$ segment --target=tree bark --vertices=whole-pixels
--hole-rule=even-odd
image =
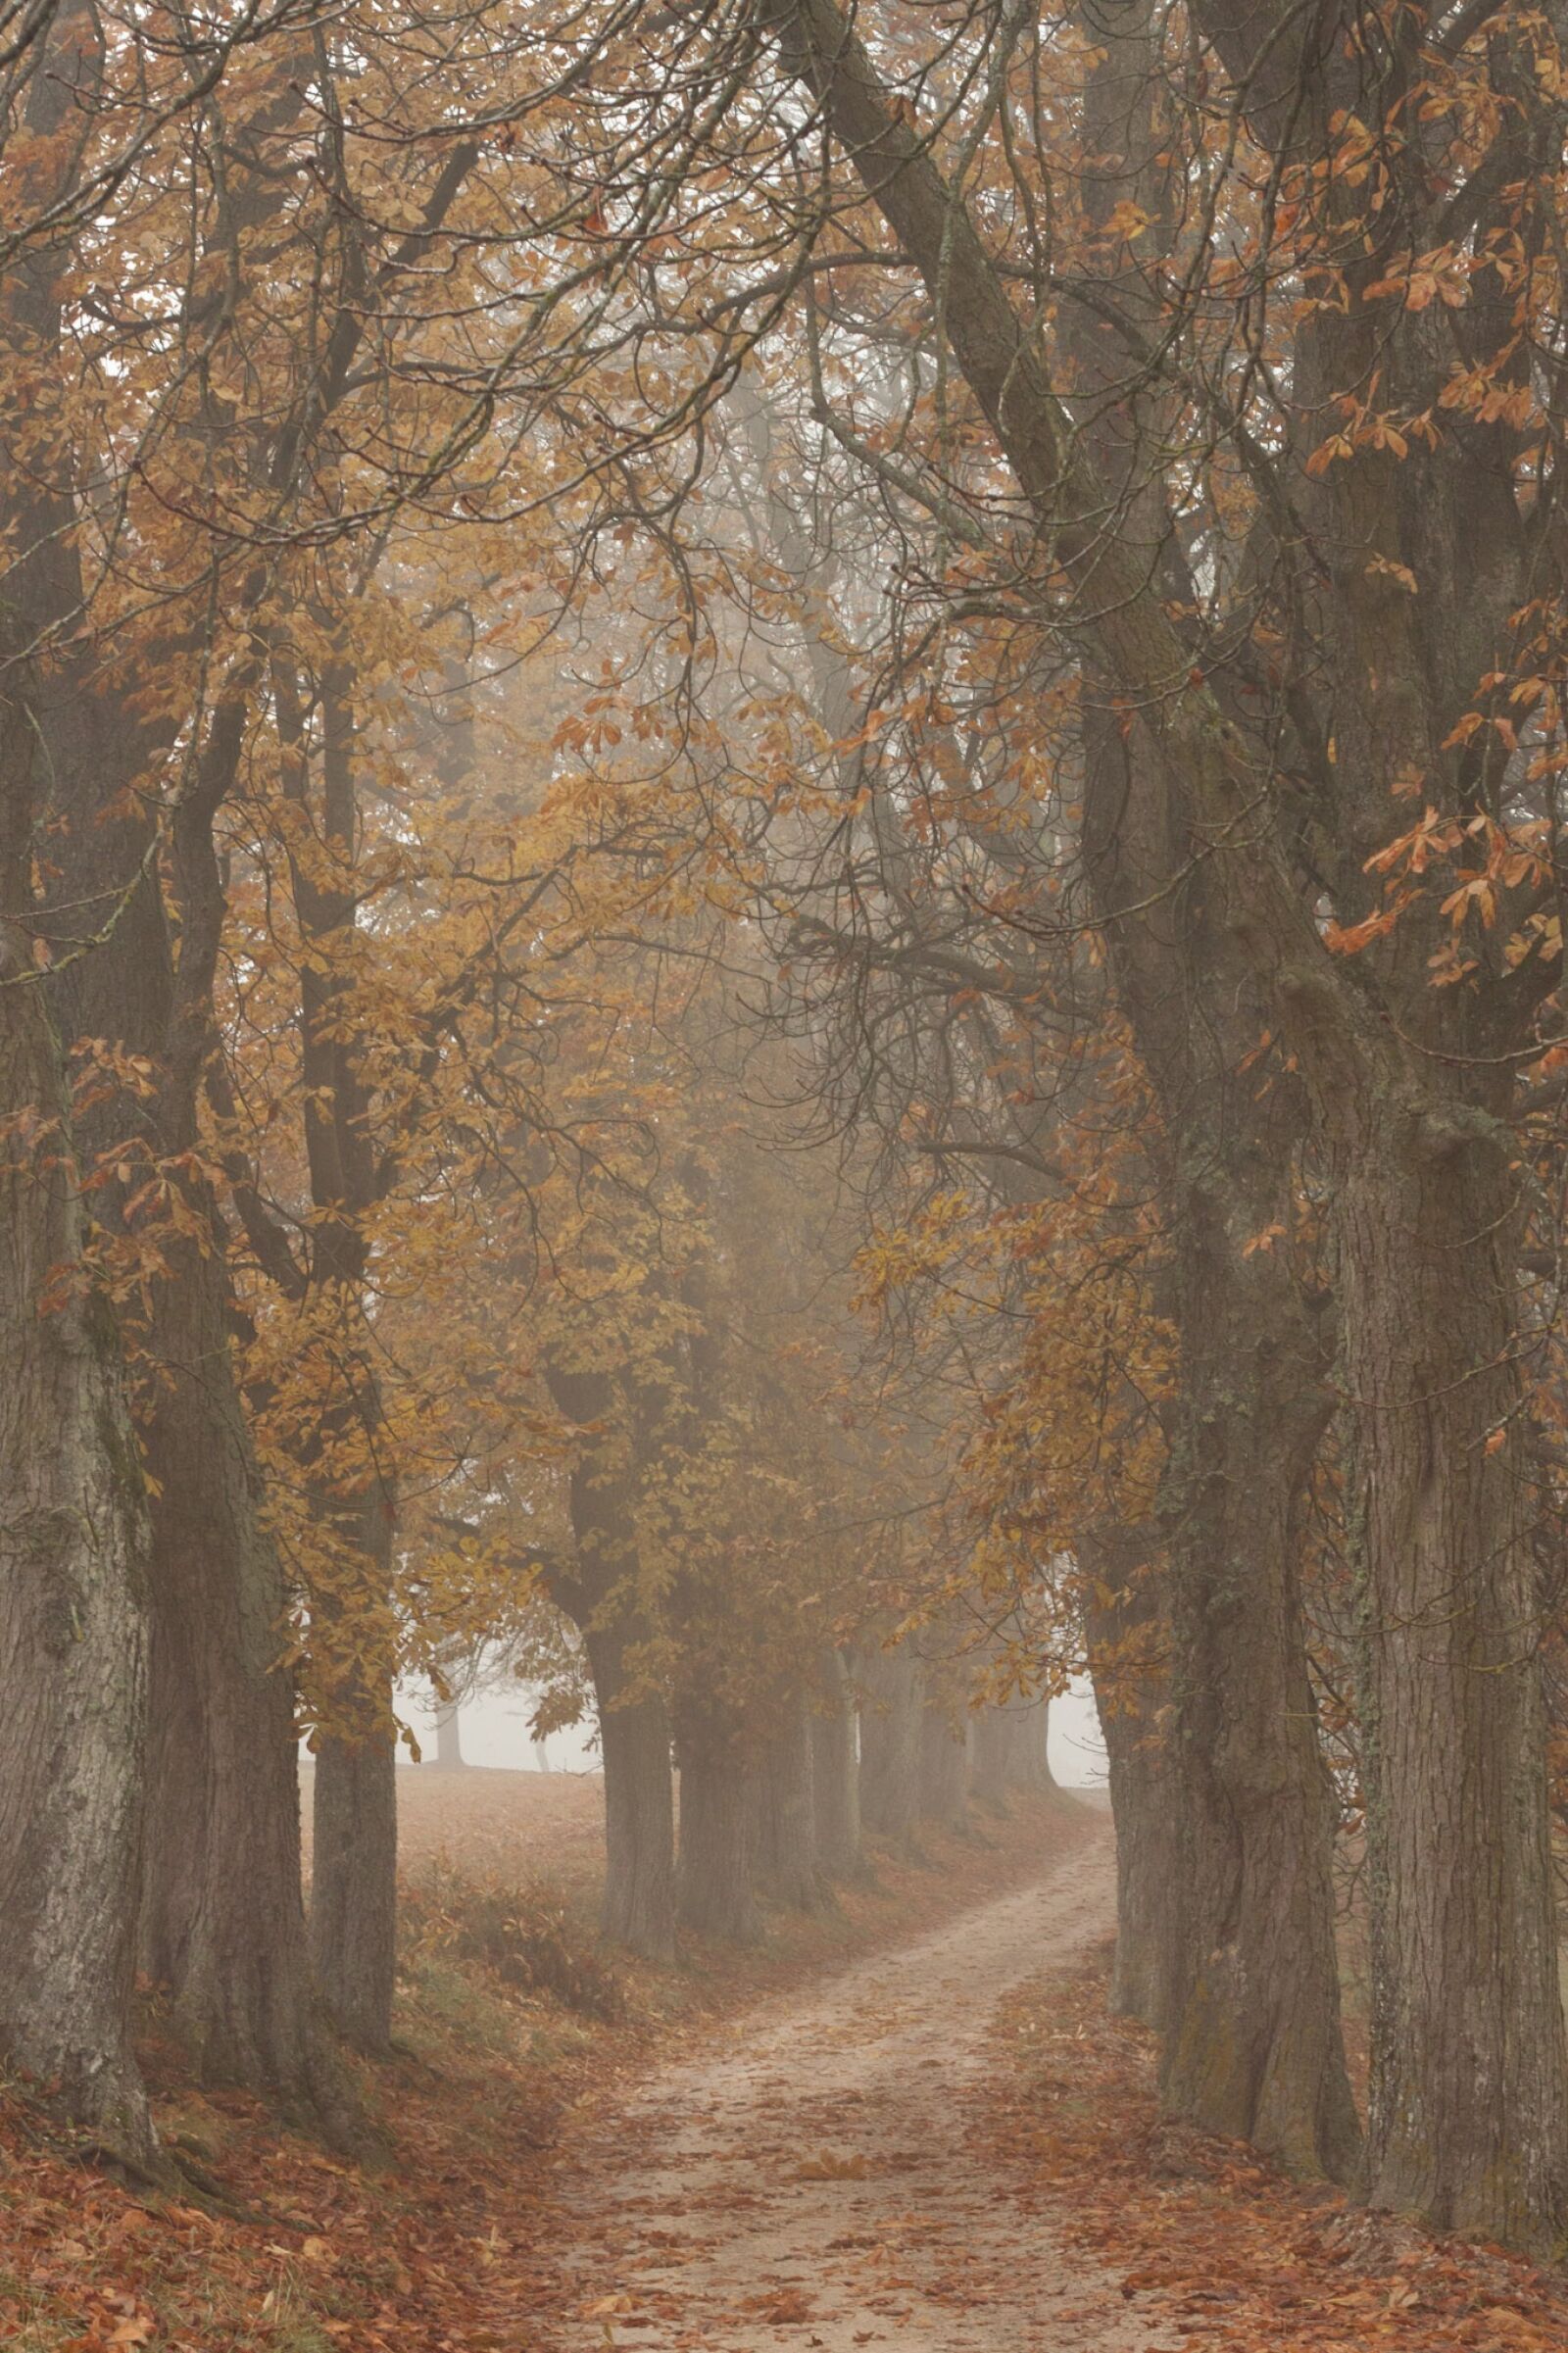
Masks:
[[[709,1938],[744,1945],[760,1942],[764,1928],[755,1895],[756,1830],[755,1793],[735,1736],[712,1721],[711,1713],[693,1710],[682,1716],[677,1739],[679,1773],[679,1853],[677,1879],[677,1914],[681,1926]]]
[[[233,1299],[220,1220],[207,1186],[182,1176],[186,1204],[208,1229],[205,1244],[165,1237],[167,1271],[152,1278],[144,1349],[154,1371],[137,1402],[153,1485],[149,1504],[150,1697],[141,1920],[144,1963],[172,1995],[186,2037],[208,2079],[243,2083],[337,2136],[351,2132],[347,2089],[321,2031],[311,1978],[302,1893],[292,1678],[281,1665],[287,1594],[275,1545],[260,1521],[260,1479],[237,1384],[230,1334]],[[172,868],[180,894],[182,942],[177,985],[149,818],[130,788],[156,774],[161,745],[98,644],[74,625],[85,596],[75,545],[76,508],[67,470],[55,485],[13,478],[8,495],[19,555],[5,584],[37,637],[55,629],[61,644],[32,685],[32,722],[50,820],[50,906],[39,916],[62,963],[49,985],[54,1021],[67,1042],[100,1040],[146,1060],[148,1093],[104,1089],[81,1122],[78,1144],[87,1160],[128,1141],[161,1160],[198,1148],[197,1094],[212,1038],[211,983],[222,900],[212,848],[213,746],[176,828]],[[29,262],[14,307],[44,349],[63,333],[53,256]],[[110,1232],[122,1231],[122,1185],[96,1187],[93,1213]],[[63,104],[70,76],[34,84]]]
[[[1328,1843],[1329,1796],[1311,1721],[1291,1541],[1298,1450],[1269,1427],[1250,1378],[1271,1376],[1278,1312],[1299,1312],[1273,1253],[1245,1248],[1276,1218],[1287,1164],[1260,1147],[1242,1065],[1265,1028],[1267,1001],[1249,954],[1266,934],[1272,956],[1322,955],[1290,883],[1250,834],[1212,887],[1261,894],[1243,924],[1204,920],[1205,874],[1191,828],[1248,826],[1258,784],[1210,686],[1192,669],[1161,598],[1165,512],[1118,511],[1117,494],[1154,483],[1136,422],[1106,414],[1130,454],[1105,479],[1046,364],[1044,343],[1024,329],[972,217],[916,126],[904,120],[835,0],[766,0],[786,68],[811,86],[856,171],[923,277],[956,359],[1089,613],[1076,630],[1102,723],[1090,745],[1086,856],[1126,1001],[1156,1089],[1166,1080],[1176,1160],[1165,1187],[1182,1268],[1183,1413],[1173,1517],[1183,1558],[1172,1624],[1187,1664],[1179,1690],[1188,1946],[1181,1959],[1182,2005],[1166,2047],[1165,2098],[1174,2111],[1213,2131],[1250,2136],[1298,2170],[1345,2176],[1353,2165],[1356,2128],[1341,2052]],[[1138,695],[1147,732],[1129,751],[1115,696]],[[1224,1288],[1207,1298],[1186,1279],[1200,1267]],[[1126,378],[1125,352],[1116,351],[1111,382]],[[1146,88],[1147,57],[1132,69]]]
[[[804,1698],[790,1704],[787,1715],[756,1759],[753,1782],[758,1874],[767,1893],[794,1910],[812,1912],[824,1909],[829,1900],[817,1869],[810,1725]]]
[[[828,1881],[849,1881],[865,1875],[859,1809],[859,1762],[858,1716],[853,1680],[844,1654],[835,1648],[825,1655],[824,1666],[825,1694],[811,1718],[813,1804],[817,1868]]]
[[[1012,1727],[1004,1709],[990,1705],[978,1711],[973,1720],[973,1752],[972,1792],[976,1801],[997,1814],[1006,1814],[1006,1799],[1011,1781]]]
[[[22,1126],[0,1144],[0,1661],[7,1700],[0,1744],[0,2040],[7,2064],[56,2092],[64,2108],[103,2147],[144,2173],[157,2167],[156,2144],[128,2037],[137,1876],[142,1831],[142,1757],[146,1697],[146,1499],[113,1327],[103,1307],[77,1292],[56,1303],[47,1298],[55,1269],[79,1274],[81,1225],[57,1050],[24,931],[0,919],[0,1118],[57,1122],[49,1169],[35,1159],[39,1137]],[[11,907],[24,903],[30,843],[27,800],[6,776],[4,861]],[[0,750],[24,767],[24,755],[5,725]]]
[[[1013,1729],[1012,1774],[1016,1786],[1032,1792],[1070,1802],[1054,1775],[1050,1756],[1051,1699],[1043,1692],[1018,1710]]]
[[[311,1932],[318,1983],[331,2019],[345,2038],[368,2055],[384,2056],[391,2050],[396,1936],[397,1775],[395,1734],[383,1729],[355,1740],[325,1735],[317,1747],[314,1793]]]
[[[943,1705],[928,1698],[921,1710],[919,1731],[918,1808],[923,1818],[953,1832],[963,1832],[968,1822],[968,1764],[964,1725],[955,1723]]]
[[[863,1827],[874,1835],[906,1845],[913,1844],[917,1818],[920,1740],[919,1661],[907,1641],[892,1651],[876,1649],[861,1654],[859,1675],[865,1697],[860,1713],[860,1810]]]
[[[1046,1696],[1018,1697],[980,1712],[974,1720],[976,1793],[1001,1808],[1008,1791],[1022,1790],[1045,1794],[1061,1794],[1049,1760],[1050,1702]]]
[[[1175,1998],[1175,1965],[1183,1940],[1178,1854],[1179,1811],[1164,1723],[1168,1694],[1169,1627],[1162,1604],[1164,1589],[1145,1568],[1146,1547],[1129,1531],[1080,1541],[1080,1561],[1088,1579],[1084,1607],[1086,1647],[1107,1765],[1117,1854],[1117,1935],[1110,1991],[1110,2009],[1162,2033],[1170,2022]]]
[[[165,1242],[166,1270],[153,1279],[146,1348],[154,1367],[142,1436],[152,1481],[148,1573],[151,1636],[146,1834],[141,1903],[142,1966],[168,1990],[204,2081],[244,2083],[337,2139],[354,2137],[352,2099],[321,2026],[311,1969],[303,1900],[293,1680],[280,1661],[287,1637],[285,1585],[274,1543],[262,1524],[260,1476],[236,1378],[232,1340],[233,1299],[220,1218],[208,1189],[187,1180],[187,1198],[208,1238]],[[123,752],[88,679],[52,679],[39,711],[56,788],[58,890],[72,904],[72,923],[96,930],[126,901],[107,944],[67,972],[57,999],[74,1034],[157,1058],[164,1081],[151,1101],[104,1104],[88,1119],[92,1149],[101,1152],[130,1127],[161,1156],[196,1148],[196,1082],[210,1034],[210,1005],[189,938],[178,998],[154,880],[136,880],[147,843],[143,826],[101,824],[96,802]],[[119,1187],[97,1193],[98,1215],[111,1227],[119,1220]],[[180,1029],[188,1027],[194,1063],[169,1053]]]
[[[606,1800],[607,1869],[601,1923],[603,1936],[662,1965],[675,1951],[675,1822],[670,1722],[664,1697],[656,1690],[638,1686],[629,1661],[640,1637],[635,1587],[637,1560],[633,1497],[626,1467],[617,1455],[606,1460],[603,1432],[610,1427],[618,1401],[609,1375],[549,1364],[545,1374],[558,1408],[586,1436],[569,1477],[569,1508],[576,1552],[570,1567],[557,1563],[549,1578],[551,1596],[577,1627],[583,1639],[598,1708]]]
[[[598,1703],[605,1786],[607,1855],[601,1932],[608,1940],[662,1965],[674,1955],[674,1802],[669,1723],[663,1699],[653,1692],[628,1698],[624,1640],[612,1629],[587,1628],[584,1637]]]
[[[172,1278],[160,1288],[154,1341],[169,1374],[145,1439],[148,1465],[160,1490],[153,1506],[151,1691],[147,1857],[141,1898],[141,1964],[169,1992],[205,2081],[241,2083],[272,2097],[293,2120],[318,2126],[338,2140],[354,2137],[353,2105],[323,2029],[310,1963],[301,1879],[298,1766],[292,1678],[280,1662],[285,1603],[275,1548],[259,1524],[260,1482],[233,1376],[222,1261],[190,1246],[171,1252]]]
[[[463,1751],[460,1707],[455,1700],[437,1702],[434,1712],[434,1721],[436,1751],[434,1761],[435,1768],[443,1771],[465,1769],[466,1762]]]
[[[1362,1634],[1360,1729],[1366,1802],[1373,2011],[1367,2170],[1370,2202],[1518,2245],[1560,2244],[1565,2221],[1565,2058],[1550,1854],[1539,1644],[1540,1593],[1531,1545],[1512,1260],[1520,1202],[1507,1136],[1480,1119],[1443,1121],[1420,1103],[1387,1102],[1363,1122],[1342,1098],[1336,1217],[1345,1299],[1343,1378],[1354,1411],[1348,1484]]]
[[[357,1658],[331,1694],[332,1729],[318,1736],[316,1751],[310,1933],[317,1979],[330,2017],[346,2040],[371,2056],[391,2051],[396,1963],[398,1848],[396,1738],[390,1675]],[[337,1508],[351,1554],[364,1560],[367,1591],[380,1599],[391,1586],[392,1519],[390,1498],[378,1485],[353,1509]],[[331,1618],[318,1603],[324,1625]]]
[[[1298,1579],[1305,1485],[1323,1423],[1312,1352],[1298,1349],[1288,1270],[1257,1276],[1269,1253],[1244,1253],[1255,1214],[1278,1205],[1278,1179],[1264,1166],[1250,1184],[1234,1152],[1185,1194],[1177,1256],[1191,1287],[1182,1315],[1184,1414],[1171,1487],[1179,1518],[1172,1546],[1174,1756],[1180,1790],[1184,1938],[1162,2066],[1163,2096],[1172,2112],[1252,2141],[1298,2172],[1351,2178],[1360,2140],[1341,2045],[1331,1861],[1336,1800],[1319,1745],[1306,1661]]]
[[[391,1163],[381,1152],[364,1072],[365,1041],[345,1007],[355,966],[360,853],[356,675],[340,658],[322,662],[318,682],[321,716],[318,781],[303,719],[299,677],[286,645],[275,647],[271,677],[283,792],[307,821],[288,850],[291,888],[302,944],[299,1001],[304,1137],[314,1213],[306,1267],[288,1266],[283,1278],[302,1306],[320,1315],[313,1336],[327,1393],[318,1425],[299,1446],[301,1475],[313,1482],[324,1458],[331,1475],[318,1489],[318,1510],[336,1556],[311,1593],[313,1633],[325,1704],[318,1746],[310,1925],[312,1952],[322,1995],[338,2031],[367,2053],[390,2050],[396,1965],[397,1877],[396,1732],[393,1711],[394,1471],[384,1455],[386,1426],[379,1370],[367,1331],[370,1214],[380,1200]]]

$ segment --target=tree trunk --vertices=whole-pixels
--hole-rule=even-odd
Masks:
[[[1166,2109],[1209,2131],[1249,2139],[1294,2171],[1348,2181],[1357,2165],[1360,2132],[1343,2061],[1331,1871],[1336,1800],[1319,1743],[1306,1661],[1298,1576],[1306,1484],[1325,1419],[1320,1371],[1287,1263],[1246,1246],[1281,1207],[1282,1168],[1238,1101],[1239,1089],[1221,1081],[1213,1129],[1206,1138],[1191,1102],[1177,1146],[1175,1247],[1182,1353],[1180,1413],[1167,1482],[1171,1515],[1173,1760],[1180,1796],[1181,1941],[1160,2080]]]
[[[285,1604],[275,1547],[259,1523],[260,1484],[232,1370],[222,1258],[189,1245],[170,1251],[171,1275],[156,1296],[154,1346],[168,1373],[144,1444],[154,1481],[148,1831],[141,1904],[141,1965],[169,1991],[205,2082],[240,2083],[271,2096],[291,2118],[353,2139],[353,2104],[321,2024],[312,1976],[301,1879],[298,1773],[292,1678],[280,1663]]]
[[[905,1642],[893,1651],[874,1649],[862,1654],[859,1673],[866,1699],[860,1713],[860,1810],[863,1828],[877,1836],[905,1844],[913,1844],[918,1802],[920,1740],[919,1662],[910,1643]]]
[[[1429,414],[1451,368],[1451,348],[1418,305],[1388,312],[1372,280],[1419,222],[1399,206],[1374,235],[1352,173],[1323,174],[1316,236],[1347,259],[1345,298],[1312,313],[1292,357],[1301,434],[1281,434],[1292,537],[1323,627],[1298,654],[1296,709],[1273,703],[1265,729],[1237,711],[1229,644],[1184,638],[1155,552],[1177,533],[1127,533],[1116,495],[1132,477],[1102,474],[969,214],[917,128],[896,109],[834,0],[769,9],[789,73],[806,79],[939,308],[955,355],[1083,601],[1075,633],[1137,748],[1117,787],[1156,783],[1155,824],[1107,809],[1103,830],[1168,850],[1106,906],[1148,916],[1181,884],[1218,894],[1221,919],[1162,983],[1198,1043],[1209,1023],[1232,1078],[1269,1022],[1308,1079],[1334,1168],[1344,1388],[1352,1426],[1351,1539],[1362,1564],[1375,2024],[1370,2186],[1374,2200],[1534,2247],[1560,2245],[1568,2209],[1568,2083],[1545,1837],[1535,1590],[1521,1539],[1512,1249],[1517,1191],[1500,1103],[1466,1098],[1539,1054],[1535,996],[1476,930],[1471,982],[1435,996],[1430,949],[1451,956],[1450,904],[1433,891],[1348,972],[1320,937],[1321,873],[1303,879],[1270,807],[1298,711],[1321,797],[1313,842],[1345,857],[1336,905],[1351,915],[1407,773],[1473,837],[1514,789],[1454,728],[1515,660],[1517,613],[1540,573],[1542,539],[1519,529],[1515,440],[1475,431],[1398,463],[1368,445],[1301,497],[1303,438],[1376,371],[1408,415]],[[1182,1318],[1189,1407],[1172,1520],[1184,1870],[1197,1930],[1185,1959],[1193,2015],[1228,2036],[1204,2061],[1199,2034],[1175,2034],[1170,2083],[1238,2115],[1253,2109],[1284,2153],[1332,2165],[1348,2126],[1334,2044],[1322,1814],[1302,1766],[1308,1713],[1294,1618],[1294,1561],[1271,1550],[1289,1522],[1277,1438],[1250,1391],[1275,1348],[1268,1299],[1247,1302],[1242,1254],[1284,1221],[1251,1222],[1253,1188],[1227,1197],[1228,1135],[1246,1134],[1248,1095],[1235,1086],[1206,1112],[1182,1096],[1176,1213],[1209,1228],[1226,1290]],[[1315,154],[1347,94],[1402,111],[1402,79],[1378,92],[1344,45],[1245,11],[1202,10],[1261,144]],[[1498,145],[1495,171],[1471,172],[1480,221],[1561,143],[1553,114]],[[1475,321],[1477,374],[1509,364],[1519,323],[1501,305],[1498,322]],[[1249,1393],[1235,1426],[1218,1335],[1244,1351]],[[1408,603],[1383,580],[1403,565],[1419,591]]]
[[[64,2109],[103,2146],[145,2173],[157,2164],[156,2145],[128,2037],[137,1875],[141,1840],[146,1662],[144,1483],[124,1398],[118,1346],[105,1308],[79,1293],[46,1303],[54,1270],[79,1271],[80,1220],[74,1171],[65,1158],[65,1097],[56,1047],[24,933],[0,920],[0,1117],[59,1122],[52,1168],[36,1164],[39,1137],[24,1125],[0,1144],[0,1666],[6,1697],[0,1754],[0,2042],[7,2065],[56,2091]],[[25,804],[5,809],[4,877],[11,904],[25,903],[29,832]],[[23,801],[12,776],[1,776],[0,794]],[[0,754],[16,751],[1,728]]]
[[[391,2048],[396,1936],[397,1775],[395,1734],[388,1728],[353,1740],[333,1736],[321,1737],[316,1753],[311,1930],[318,1980],[330,2016],[344,2038],[368,2055],[384,2056]]]
[[[1011,1722],[1004,1708],[988,1706],[978,1711],[973,1718],[972,1793],[977,1801],[995,1813],[1005,1814],[1007,1793],[1011,1784],[1013,1739]]]
[[[1344,1385],[1354,1404],[1348,1485],[1363,1635],[1361,1732],[1365,1785],[1373,2006],[1367,2180],[1371,2202],[1519,2246],[1559,2247],[1568,2219],[1568,2086],[1548,1830],[1539,1646],[1540,1596],[1532,1552],[1512,1266],[1519,1195],[1505,1137],[1482,1121],[1386,1103],[1354,1126],[1342,1105],[1336,1217],[1344,1299]]]
[[[968,1769],[964,1727],[954,1723],[944,1707],[929,1700],[920,1710],[918,1809],[923,1818],[951,1831],[961,1832],[968,1826]]]
[[[1065,1794],[1055,1778],[1050,1757],[1051,1700],[1044,1692],[1009,1709],[1011,1731],[1008,1772],[1011,1785],[1021,1789],[1065,1800]]]
[[[1162,1716],[1166,1704],[1169,1630],[1161,1605],[1163,1583],[1155,1584],[1143,1567],[1144,1547],[1128,1531],[1080,1541],[1079,1552],[1088,1583],[1084,1607],[1086,1646],[1107,1764],[1117,1859],[1117,1934],[1110,1992],[1110,2009],[1162,2033],[1173,2011],[1175,1963],[1182,1941],[1178,1860],[1178,1803]]]
[[[825,1699],[811,1718],[813,1809],[815,1825],[817,1869],[829,1881],[849,1881],[864,1875],[859,1809],[859,1761],[857,1711],[853,1682],[843,1653],[833,1648],[824,1660]]]
[[[747,1946],[760,1941],[764,1927],[755,1898],[755,1795],[734,1740],[725,1737],[709,1721],[684,1720],[677,1742],[679,1769],[679,1858],[677,1880],[677,1911],[681,1926],[709,1938]]]
[[[437,1770],[463,1770],[466,1761],[463,1753],[460,1707],[454,1699],[437,1703],[434,1714],[436,1751],[434,1761]]]
[[[1007,1792],[1021,1790],[1047,1794],[1059,1792],[1049,1759],[1050,1702],[1045,1696],[1017,1697],[982,1711],[975,1720],[976,1793],[1003,1811]]]
[[[662,1964],[673,1960],[675,1948],[674,1803],[670,1723],[664,1698],[657,1690],[636,1688],[627,1660],[639,1637],[635,1581],[637,1558],[634,1496],[623,1463],[606,1461],[603,1432],[617,1409],[615,1386],[604,1372],[571,1370],[551,1362],[545,1369],[553,1398],[584,1437],[569,1478],[569,1505],[576,1555],[574,1564],[552,1571],[550,1593],[581,1633],[596,1696],[605,1783],[607,1868],[601,1926],[605,1938]]]
[[[589,1624],[584,1639],[598,1704],[605,1789],[607,1855],[601,1932],[608,1940],[662,1965],[674,1956],[674,1806],[669,1726],[663,1698],[651,1691],[628,1699],[624,1639],[613,1629]]]
[[[352,2131],[347,2088],[320,2029],[311,1976],[301,1886],[297,1759],[292,1680],[284,1666],[286,1590],[275,1544],[260,1521],[261,1483],[237,1384],[230,1333],[233,1297],[220,1221],[207,1186],[185,1176],[185,1204],[207,1229],[202,1244],[164,1237],[167,1272],[152,1276],[145,1348],[152,1372],[136,1400],[152,1482],[149,1508],[150,1691],[141,1926],[144,1966],[169,1991],[206,2078],[242,2083],[336,2135]],[[49,799],[51,900],[40,920],[65,948],[92,938],[91,954],[65,956],[49,985],[54,1017],[66,1040],[102,1040],[153,1066],[156,1094],[106,1089],[84,1115],[78,1143],[86,1159],[128,1142],[163,1160],[198,1148],[197,1092],[212,1035],[211,973],[222,902],[211,842],[211,810],[188,807],[175,834],[183,934],[178,989],[147,812],[130,789],[159,755],[155,736],[106,667],[101,649],[74,629],[36,681],[33,726]],[[20,541],[26,551],[9,580],[39,636],[79,613],[83,594],[69,485],[51,494],[32,482],[21,498]],[[93,1191],[94,1216],[115,1231],[125,1188],[113,1184]]]
[[[367,1669],[358,1663],[332,1696],[333,1729],[321,1735],[317,1744],[310,1924],[312,1950],[320,1992],[336,2028],[355,2047],[375,2056],[391,2050],[397,1929],[397,1747],[389,1671],[377,1690],[367,1683]],[[380,1491],[364,1499],[353,1518],[361,1534],[367,1593],[384,1597],[390,1590],[392,1526],[389,1498]]]
[[[758,1759],[754,1780],[758,1874],[768,1893],[791,1908],[808,1912],[823,1910],[829,1899],[817,1871],[810,1728],[805,1700],[797,1700]]]
[[[1117,1859],[1117,1931],[1109,1996],[1111,2014],[1131,2017],[1160,2034],[1170,2026],[1174,2003],[1172,1977],[1180,1933],[1180,1900],[1173,1799],[1166,1759],[1159,1752],[1154,1727],[1123,1718],[1110,1718],[1105,1729]]]

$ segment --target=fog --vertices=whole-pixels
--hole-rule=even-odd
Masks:
[[[550,1771],[581,1773],[599,1770],[598,1744],[590,1724],[553,1733],[545,1743],[530,1744],[528,1717],[535,1700],[525,1687],[519,1687],[515,1695],[489,1691],[465,1704],[460,1714],[465,1763],[488,1769],[538,1770],[546,1759]],[[1054,1778],[1064,1787],[1103,1786],[1105,1776],[1105,1753],[1088,1679],[1080,1679],[1051,1705],[1050,1759]],[[436,1719],[426,1692],[407,1689],[399,1693],[399,1717],[412,1731],[427,1763],[434,1763]],[[416,1770],[406,1747],[400,1753],[400,1763]]]

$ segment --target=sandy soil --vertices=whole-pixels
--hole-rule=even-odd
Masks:
[[[1153,2353],[1156,2342],[1130,2313],[1117,2283],[1055,2247],[964,2136],[965,2094],[983,2070],[986,2025],[1006,1990],[1104,1936],[1114,1920],[1113,1856],[1108,1823],[1074,1847],[1047,1879],[748,2015],[716,2036],[720,2048],[668,2065],[596,2115],[569,2140],[558,2185],[559,2229],[571,2280],[566,2346],[596,2353],[757,2353],[788,2346],[851,2353]]]

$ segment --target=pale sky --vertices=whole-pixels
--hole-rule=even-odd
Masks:
[[[475,1766],[529,1769],[536,1761],[530,1749],[526,1721],[532,1701],[520,1686],[516,1693],[488,1692],[465,1706],[461,1715],[465,1760]],[[1104,1782],[1104,1753],[1092,1697],[1086,1680],[1051,1706],[1050,1754],[1056,1781],[1068,1787]],[[598,1759],[583,1726],[552,1735],[547,1745],[551,1764],[555,1770],[595,1770]],[[434,1754],[433,1719],[422,1697],[412,1690],[400,1695],[399,1712],[432,1759]]]

